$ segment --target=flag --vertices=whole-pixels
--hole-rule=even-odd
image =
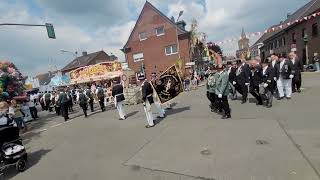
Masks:
[[[180,76],[175,65],[173,65],[164,72],[157,78],[155,80],[151,81],[151,83],[161,103],[162,104],[167,102],[175,98],[182,92],[183,92],[183,84]]]

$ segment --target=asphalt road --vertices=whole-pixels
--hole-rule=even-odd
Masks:
[[[73,119],[69,122],[63,123],[63,118],[52,115],[40,114],[46,117],[30,124],[30,131],[24,135],[24,140],[29,156],[29,167],[24,173],[16,173],[14,169],[10,169],[5,175],[5,179],[24,180],[42,179],[51,180],[86,180],[90,179],[131,180],[192,180],[196,179],[241,180],[320,180],[320,162],[320,95],[320,74],[308,73],[303,76],[303,93],[295,94],[291,100],[274,101],[274,106],[270,109],[256,106],[254,102],[241,105],[239,101],[231,101],[232,119],[222,120],[218,114],[210,113],[204,87],[183,94],[176,99],[173,109],[167,112],[167,117],[150,129],[145,129],[146,121],[142,105],[130,106],[125,107],[129,117],[126,121],[119,121],[116,110],[110,110],[103,113],[98,112],[91,115],[86,120],[79,111],[72,114]]]

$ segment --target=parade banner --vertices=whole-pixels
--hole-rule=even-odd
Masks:
[[[103,62],[105,63],[101,63],[84,67],[79,68],[70,72],[70,82],[71,84],[88,82],[101,80],[110,79],[121,76],[122,74],[122,70],[121,63],[117,62]]]
[[[156,79],[151,82],[152,85],[159,99],[162,104],[167,102],[175,98],[182,92],[183,92],[183,84],[178,71],[175,65],[173,65],[164,72]]]

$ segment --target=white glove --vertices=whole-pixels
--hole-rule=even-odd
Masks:
[[[274,76],[274,80],[277,81],[277,78],[275,77]]]
[[[146,104],[147,103],[143,102],[143,106],[146,106]]]
[[[248,84],[250,83],[245,83],[246,86],[250,85]]]
[[[289,75],[290,80],[291,79],[295,76],[291,74],[292,75]]]
[[[269,84],[265,83],[263,84],[264,88],[268,87],[268,85]]]
[[[222,94],[218,94],[218,98],[222,98]]]
[[[237,82],[233,81],[232,84],[235,85],[236,83]]]

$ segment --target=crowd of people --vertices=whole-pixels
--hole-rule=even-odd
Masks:
[[[27,99],[23,101],[23,104],[19,104],[14,100],[1,109],[7,109],[1,111],[1,117],[6,117],[6,123],[2,123],[7,126],[11,122],[15,123],[18,128],[26,130],[27,126],[23,119],[26,115],[22,109],[24,106],[28,108],[30,115],[35,120],[39,119],[38,114],[37,105],[40,105],[43,111],[47,111],[63,117],[65,121],[69,121],[69,113],[74,112],[74,105],[79,105],[83,112],[84,117],[88,117],[88,108],[93,112],[95,111],[94,104],[95,103],[99,104],[100,108],[103,113],[106,109],[106,104],[116,107],[119,114],[119,120],[125,120],[127,116],[124,110],[124,102],[125,100],[123,83],[118,79],[114,79],[111,85],[107,86],[92,84],[88,84],[81,86],[58,88],[53,91],[49,91],[33,93],[29,93]],[[165,118],[165,110],[154,92],[150,82],[143,76],[139,76],[139,80],[141,81],[141,88],[143,105],[146,116],[147,123],[146,128],[155,127],[154,119],[151,107],[154,105],[159,115],[157,118]],[[170,110],[170,103],[165,107]],[[154,74],[151,80],[156,77]]]
[[[247,101],[249,92],[256,100],[256,105],[263,105],[270,109],[272,106],[273,97],[277,97],[278,100],[287,99],[291,99],[292,93],[301,92],[301,72],[303,72],[304,68],[302,61],[298,59],[297,55],[293,52],[291,52],[288,57],[284,54],[279,55],[274,54],[262,62],[261,62],[260,56],[248,61],[243,59],[239,64],[235,63],[224,66],[221,65],[217,66],[211,66],[209,70],[206,72],[207,82],[207,96],[210,102],[210,107],[212,112],[223,113],[222,119],[226,119],[231,118],[231,112],[228,101],[228,96],[233,100],[237,99],[237,94],[242,94],[241,101],[244,105]]]

